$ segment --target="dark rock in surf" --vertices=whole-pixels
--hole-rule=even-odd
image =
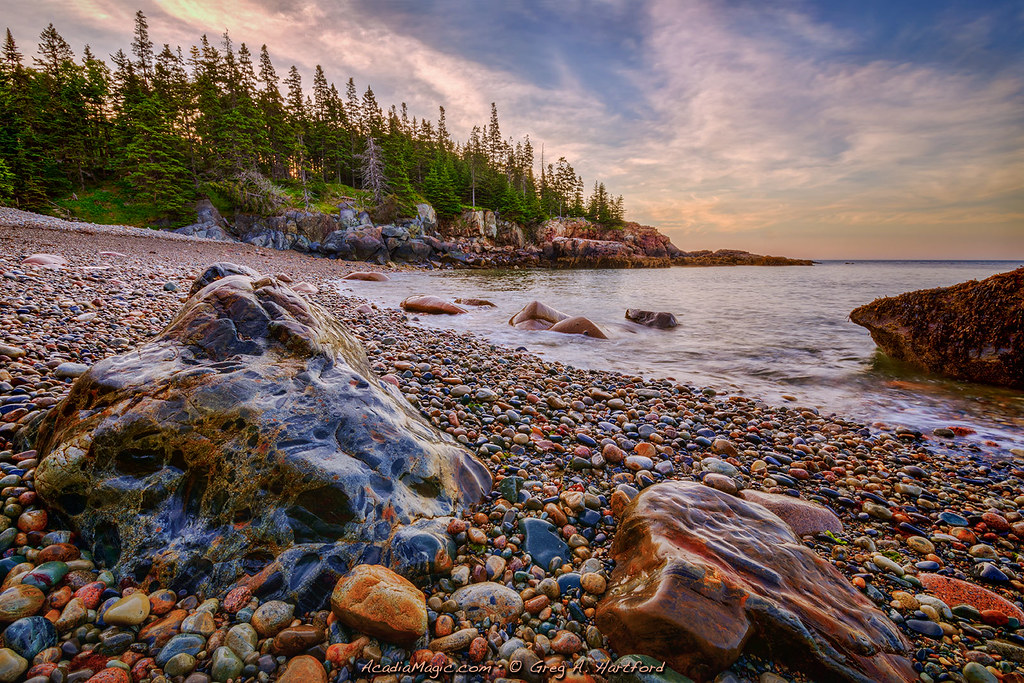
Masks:
[[[638,324],[660,329],[668,329],[676,327],[678,324],[676,317],[671,312],[657,312],[638,309],[627,309],[625,313],[626,318]]]

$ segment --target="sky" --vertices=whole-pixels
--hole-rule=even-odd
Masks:
[[[351,76],[361,92],[369,83],[382,104],[408,102],[410,114],[436,119],[438,104],[446,108],[449,129],[460,139],[488,120],[491,101],[497,103],[503,135],[528,136],[549,162],[565,155],[590,187],[596,178],[625,199],[627,219],[659,227],[683,250],[730,248],[808,258],[1024,258],[1024,1],[862,0],[855,2],[777,0],[209,0],[0,0],[0,25],[9,26],[24,53],[32,52],[39,34],[51,21],[79,54],[87,42],[100,57],[130,46],[134,11],[145,11],[154,43],[189,47],[205,33],[213,39],[227,30],[235,44],[267,45],[279,73],[298,65],[308,88],[316,64],[342,89]]]

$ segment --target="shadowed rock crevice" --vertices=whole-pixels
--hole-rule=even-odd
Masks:
[[[384,546],[398,525],[454,513],[462,504],[479,500],[490,488],[490,474],[469,452],[425,422],[394,389],[376,379],[359,344],[328,312],[275,279],[241,274],[229,264],[218,264],[200,278],[201,286],[159,336],[128,353],[100,361],[78,380],[63,403],[40,426],[37,444],[41,460],[36,476],[39,495],[66,517],[122,575],[141,571],[169,586],[184,585],[223,588],[259,557],[273,557],[299,543],[344,545],[324,554],[356,561],[365,554],[365,544]]]

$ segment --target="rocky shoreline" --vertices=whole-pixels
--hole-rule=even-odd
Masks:
[[[768,581],[767,596],[786,609],[751,610],[744,637],[724,643],[725,631],[702,633],[692,625],[735,622],[727,600],[700,601],[709,584],[694,583],[672,608],[683,613],[677,636],[726,671],[678,660],[696,680],[772,683],[809,680],[808,670],[827,671],[815,680],[870,680],[868,658],[897,657],[883,675],[899,681],[1024,681],[1021,545],[1024,540],[1024,452],[999,460],[960,447],[955,436],[936,439],[908,431],[881,432],[813,409],[774,405],[668,381],[577,369],[493,345],[472,335],[417,327],[401,311],[378,309],[329,286],[356,265],[245,245],[100,226],[76,226],[40,220],[0,228],[0,461],[3,492],[0,681],[299,681],[550,680],[561,670],[572,681],[680,681],[680,674],[629,672],[660,661],[626,654],[624,633],[664,627],[656,600],[646,610],[606,619],[629,580],[622,568],[632,561],[615,539],[639,508],[666,500],[659,487],[677,486],[678,506],[668,517],[701,519],[724,504],[736,515],[735,529],[706,525],[704,547],[677,556],[677,567],[714,566],[723,583],[756,594],[756,583]],[[304,601],[267,598],[282,569],[254,567],[229,590],[212,595],[168,590],[134,574],[114,576],[90,539],[80,538],[36,492],[38,458],[32,444],[18,442],[20,429],[58,404],[87,367],[153,339],[172,320],[206,265],[223,260],[309,286],[306,296],[332,313],[363,345],[372,372],[391,385],[433,426],[469,448],[487,466],[495,488],[484,500],[450,519],[436,571],[409,587],[382,571],[370,578],[350,571],[337,585],[329,608],[303,609]],[[393,586],[392,612],[368,611],[365,586]],[[796,560],[765,570],[757,547],[782,542]],[[65,268],[26,267],[20,261],[34,252],[63,256]],[[785,625],[803,624],[819,635],[784,639],[763,615]],[[787,600],[771,587],[771,570],[797,592]],[[398,618],[421,612],[423,623]],[[778,527],[765,537],[765,520]]]

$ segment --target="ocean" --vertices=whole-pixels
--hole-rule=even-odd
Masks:
[[[888,427],[904,426],[927,433],[938,427],[964,426],[977,432],[967,438],[987,450],[1024,447],[1024,393],[933,377],[881,356],[866,330],[848,320],[850,310],[880,297],[983,278],[1024,265],[1016,261],[826,261],[812,267],[726,267],[623,270],[524,270],[401,272],[385,283],[338,281],[339,290],[393,308],[412,293],[427,293],[449,299],[468,297],[489,299],[496,308],[470,308],[469,314],[456,316],[415,315],[420,324],[474,332],[498,344],[525,348],[545,358],[587,369],[611,370],[652,378],[671,378],[683,384],[784,404],[805,406]],[[587,316],[608,334],[608,341],[547,332],[515,330],[506,321],[523,306],[535,298],[567,314]],[[673,330],[648,329],[624,319],[626,308],[674,312],[680,324]]]

